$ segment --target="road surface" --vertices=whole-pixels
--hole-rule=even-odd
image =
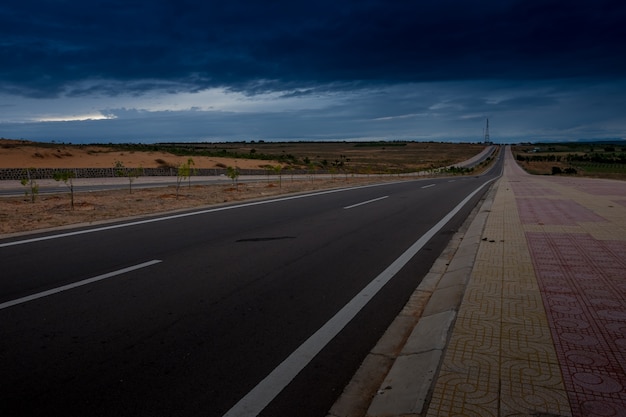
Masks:
[[[0,416],[59,415],[70,416],[265,416],[290,415],[323,417],[370,350],[402,307],[460,224],[502,169],[500,160],[487,175],[408,181],[290,196],[122,223],[0,240],[0,393]]]

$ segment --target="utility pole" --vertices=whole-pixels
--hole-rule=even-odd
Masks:
[[[484,131],[484,142],[487,144],[491,144],[489,133],[489,121],[487,117],[486,122],[486,127]]]

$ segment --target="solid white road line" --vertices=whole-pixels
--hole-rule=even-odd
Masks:
[[[390,196],[384,196],[378,198],[366,201],[352,205],[344,207],[344,209],[349,209],[353,208],[370,203],[385,199],[389,197]]]
[[[423,189],[432,187],[436,185],[437,184],[432,184],[428,185],[420,187],[421,188]]]
[[[226,413],[223,417],[256,417],[308,364],[357,314],[395,275],[437,232],[442,229],[449,220],[461,210],[466,203],[494,179],[485,183],[470,194],[425,234],[421,237],[398,258],[359,293],[322,327],[300,346],[264,379]]]
[[[0,310],[13,306],[24,303],[64,291],[89,284],[129,272],[150,266],[162,262],[161,260],[153,260],[101,275],[83,280],[77,282],[41,292],[17,299],[5,302],[0,304]]]

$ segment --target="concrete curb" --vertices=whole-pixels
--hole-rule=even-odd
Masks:
[[[352,380],[329,412],[328,417],[357,417],[418,416],[426,411],[434,382],[470,276],[485,224],[500,181],[499,179],[489,189],[482,203],[477,206],[461,228],[455,235],[412,295],[408,303],[364,361]]]

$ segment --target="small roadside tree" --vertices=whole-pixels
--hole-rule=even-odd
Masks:
[[[74,197],[73,182],[73,178],[75,178],[75,172],[66,170],[62,171],[55,172],[53,178],[57,181],[63,181],[68,188],[70,192],[71,204],[71,210],[74,210]]]
[[[198,171],[193,167],[195,164],[192,158],[189,158],[186,163],[179,165],[177,171],[176,197],[178,200],[180,186],[183,180],[188,179],[189,189],[191,186],[190,182],[191,176],[195,174]]]
[[[273,171],[278,175],[279,179],[279,188],[282,188],[282,171],[283,167],[280,165],[276,165],[272,167]]]
[[[267,183],[270,184],[271,182],[271,174],[273,171],[273,166],[270,164],[265,164],[267,165],[263,165],[262,167],[265,171],[267,179]]]
[[[34,203],[39,190],[39,186],[35,180],[31,176],[30,170],[35,168],[28,168],[25,170],[26,178],[22,178],[20,182],[25,188],[25,195],[27,198],[30,193],[31,203]]]
[[[289,172],[290,176],[290,179],[292,183],[294,180],[294,173],[295,167],[293,165],[289,165],[284,168],[285,169]]]
[[[132,184],[137,178],[143,174],[143,169],[141,166],[137,168],[126,168],[123,163],[124,162],[119,161],[115,161],[116,175],[121,176],[127,177],[129,182],[129,194],[132,194]]]
[[[315,177],[315,174],[317,169],[317,165],[315,163],[311,162],[307,164],[307,172],[309,173],[311,181],[314,181]]]
[[[239,169],[236,167],[227,166],[227,176],[232,180],[234,185],[238,188],[238,184],[237,180],[240,174],[239,173]]]

